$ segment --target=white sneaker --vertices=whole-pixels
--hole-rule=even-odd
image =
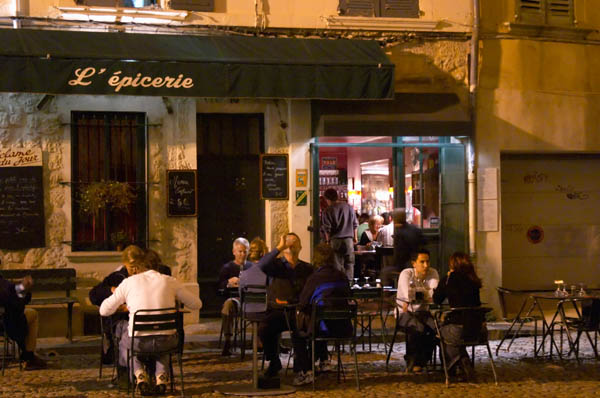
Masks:
[[[312,371],[306,371],[308,372],[300,371],[301,372],[297,373],[293,381],[293,385],[296,386],[300,386],[310,384],[313,382],[314,378]]]
[[[320,373],[322,373],[331,372],[335,370],[332,364],[331,360],[323,360],[325,361],[319,360],[318,369]]]

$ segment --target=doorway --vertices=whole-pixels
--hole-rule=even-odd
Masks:
[[[249,241],[258,236],[265,238],[265,203],[260,199],[259,184],[259,156],[264,150],[264,123],[263,114],[232,114],[210,113],[212,114],[197,114],[198,207],[198,280],[203,307],[202,315],[218,314],[224,298],[217,296],[217,286],[218,276],[222,265],[232,259],[232,243],[238,237],[245,237]]]
[[[326,206],[323,196],[325,189],[335,188],[341,200],[347,201],[359,215],[371,216],[389,212],[398,207],[406,208],[408,221],[422,229],[427,240],[427,247],[431,253],[432,266],[442,274],[447,273],[447,261],[453,251],[466,251],[466,231],[467,225],[465,144],[458,138],[443,136],[426,137],[355,136],[351,137],[317,137],[312,145],[313,173],[315,188],[313,195],[313,245],[322,240],[319,232],[321,213]]]

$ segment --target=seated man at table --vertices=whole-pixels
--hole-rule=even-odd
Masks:
[[[240,237],[233,242],[232,252],[235,259],[225,264],[224,264],[219,275],[218,287],[221,291],[227,288],[235,288],[239,287],[239,275],[241,270],[253,264],[248,262],[247,258],[250,245],[247,239]],[[224,303],[221,310],[222,318],[222,330],[225,338],[224,345],[222,352],[222,356],[227,356],[231,355],[230,349],[231,345],[232,331],[234,318],[237,316],[237,308],[239,304],[238,300],[233,298],[227,298]]]
[[[24,277],[21,283],[15,284],[5,279],[0,276],[0,306],[4,307],[5,311],[4,316],[4,327],[8,337],[16,342],[20,350],[20,357],[25,363],[24,369],[28,371],[33,370],[45,369],[47,366],[46,362],[35,354],[38,328],[38,316],[37,311],[24,307],[31,301],[31,294],[29,291],[33,285],[33,279],[29,276]]]
[[[282,367],[277,350],[279,336],[282,332],[291,328],[292,332],[295,328],[295,316],[288,316],[286,321],[286,304],[297,304],[300,294],[308,278],[313,273],[313,267],[308,263],[299,259],[299,254],[302,248],[299,236],[293,232],[281,237],[278,246],[256,263],[270,279],[267,290],[268,300],[265,318],[259,325],[258,334],[263,345],[265,358],[270,362],[265,374],[265,378],[272,378],[277,376]],[[276,257],[282,252],[282,257]]]
[[[121,336],[119,347],[119,363],[122,367],[127,365],[127,349],[131,347],[131,341],[133,322],[133,315],[136,311],[144,309],[155,309],[176,307],[176,299],[190,309],[200,309],[202,304],[199,298],[190,292],[179,282],[175,278],[161,274],[157,271],[149,269],[149,264],[143,261],[133,263],[138,273],[122,281],[110,297],[103,301],[99,311],[102,316],[111,316],[125,303],[130,313],[127,331]],[[175,347],[178,343],[176,335],[159,332],[146,332],[140,337],[136,336],[134,348],[151,351],[167,350]],[[168,382],[168,355],[159,355],[155,360],[156,389],[158,393],[164,393]],[[149,377],[138,357],[133,357],[133,370],[136,380],[136,386],[144,396],[152,393]]]
[[[407,364],[407,372],[419,372],[431,359],[435,343],[435,336],[433,320],[429,311],[429,305],[432,301],[433,291],[439,284],[439,276],[436,270],[430,267],[430,255],[427,249],[419,249],[411,255],[412,267],[404,269],[400,274],[398,281],[397,300],[398,304],[398,324],[406,329],[406,351],[405,360]]]
[[[137,262],[143,261],[145,255],[144,250],[135,245],[128,245],[122,252],[122,265],[107,276],[89,292],[89,297],[92,304],[100,306],[104,300],[111,296],[115,289],[124,280],[137,272],[134,265]],[[120,322],[125,323],[128,318],[128,314],[125,310],[115,314],[110,317],[102,317],[101,320],[105,337],[105,343],[101,360],[105,364],[112,364],[114,359],[114,341],[113,336],[121,336],[116,332],[117,328],[122,328],[123,325],[119,326]],[[119,377],[122,381],[121,385],[127,381],[126,376],[126,372],[124,368],[118,368]]]
[[[315,331],[311,320],[312,304],[324,299],[341,298],[351,297],[351,292],[346,274],[335,267],[334,254],[333,249],[328,245],[321,243],[314,248],[313,263],[315,270],[309,277],[300,295],[297,318],[298,330],[293,335],[294,350],[295,354],[294,369],[296,375],[293,384],[297,386],[312,383],[314,376],[312,372],[309,337],[315,332],[319,335],[326,334],[336,336],[347,336],[352,333],[352,323],[328,322],[325,328]],[[318,340],[315,344],[315,356],[314,360],[319,359],[319,367],[322,372],[330,366],[326,343]]]

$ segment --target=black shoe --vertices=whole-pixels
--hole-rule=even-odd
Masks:
[[[224,343],[224,346],[221,355],[224,356],[230,356],[232,355],[230,350],[231,344],[231,343],[229,339],[226,339]]]
[[[110,365],[114,363],[114,345],[113,347],[112,345],[108,347],[107,351],[102,353],[101,360],[103,365]]]
[[[462,357],[459,362],[461,369],[463,372],[467,382],[472,383],[476,383],[477,381],[475,371],[472,365],[470,360],[466,357]]]
[[[32,358],[26,361],[25,360],[24,370],[28,371],[46,369],[47,365],[46,361],[34,354]]]
[[[265,378],[274,378],[278,376],[279,372],[282,368],[281,362],[280,362],[279,358],[274,358],[276,359],[271,360],[267,369],[264,374]]]

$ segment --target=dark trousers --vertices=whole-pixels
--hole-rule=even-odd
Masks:
[[[457,364],[461,357],[465,357],[468,358],[468,354],[464,345],[459,344],[462,339],[461,337],[463,329],[462,325],[454,324],[447,324],[442,326],[440,332],[444,341],[444,351],[445,359],[447,362],[447,368],[450,369],[456,364]]]
[[[414,324],[406,327],[406,350],[405,359],[407,363],[411,362],[415,365],[423,367],[431,360],[435,344],[435,335],[433,319],[428,312],[419,312],[411,314]],[[399,321],[403,320],[403,316],[407,317],[409,314],[401,313]]]
[[[290,329],[295,331],[295,317],[290,316],[289,319],[290,325],[288,328],[288,323],[283,309],[269,309],[266,314],[264,320],[260,322],[258,329],[258,335],[263,345],[265,359],[269,361],[278,358],[278,352],[279,336],[282,332]]]
[[[9,338],[16,342],[21,352],[21,359],[25,361],[29,360],[33,358],[33,353],[29,351],[26,351],[25,341],[28,331],[28,324],[24,312],[15,312],[7,310],[4,315],[4,327]]]
[[[305,372],[312,369],[311,355],[312,351],[312,344],[310,338],[300,336],[296,333],[294,333],[292,339],[294,350],[294,372],[304,371]],[[328,359],[327,343],[323,341],[315,341],[315,360],[318,359],[322,362]]]

